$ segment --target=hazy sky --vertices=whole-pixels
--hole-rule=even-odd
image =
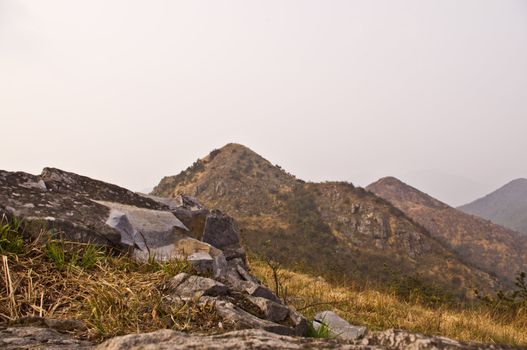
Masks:
[[[312,1],[308,0],[221,1],[41,0],[0,0],[0,168],[39,173],[44,166],[54,166],[140,190],[155,185],[163,176],[176,174],[202,155],[229,142],[242,143],[305,180],[345,180],[364,186],[384,175],[393,175],[451,204],[461,204],[498,187],[516,177],[527,177],[527,0]]]

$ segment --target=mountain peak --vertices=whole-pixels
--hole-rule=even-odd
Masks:
[[[391,202],[404,202],[422,205],[432,208],[439,209],[445,209],[450,207],[442,202],[392,176],[384,177],[366,187],[367,190]]]
[[[525,178],[518,178],[511,181],[502,187],[502,188],[506,188],[514,186],[514,187],[518,186],[527,187],[527,179]]]
[[[381,177],[377,182],[376,180],[375,184],[392,185],[399,185],[408,186],[407,184],[395,177],[391,176]]]
[[[218,161],[223,162],[235,162],[239,163],[241,159],[250,159],[254,162],[268,162],[263,157],[248,147],[244,145],[236,143],[229,143],[220,148],[212,150],[208,155],[197,161],[205,164]]]
[[[523,178],[518,178],[510,182],[489,194],[472,202],[457,208],[467,213],[481,217],[503,226],[522,233],[527,234],[527,215],[524,214],[527,212],[527,179]]]
[[[248,147],[242,144],[236,143],[229,143],[218,149],[212,151],[211,153],[215,152],[229,152],[233,153],[240,152],[248,152],[256,154],[256,152],[255,152]]]

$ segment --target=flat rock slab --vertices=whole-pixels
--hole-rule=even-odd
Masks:
[[[254,349],[258,350],[279,349],[291,350],[295,349],[318,349],[322,350],[331,349],[340,349],[344,350],[361,349],[380,349],[380,347],[359,345],[346,344],[333,340],[322,340],[285,336],[279,335],[261,330],[247,330],[231,332],[219,335],[191,335],[169,330],[164,330],[153,333],[123,336],[111,339],[98,346],[95,350],[150,350],[159,349],[163,350],[198,349],[209,349],[216,350],[220,349],[229,350],[243,350]]]
[[[161,248],[173,245],[178,239],[185,238],[186,226],[174,215],[168,211],[156,210],[132,206],[120,203],[94,200],[93,201],[110,209],[106,224],[115,229],[121,233],[121,243],[138,249],[148,256],[153,256]]]

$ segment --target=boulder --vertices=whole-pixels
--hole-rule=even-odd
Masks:
[[[157,210],[136,207],[120,203],[103,201],[94,201],[110,209],[106,224],[115,229],[121,234],[121,244],[129,246],[136,257],[145,260],[151,257],[154,257],[159,260],[167,260],[173,258],[181,258],[173,248],[175,243],[179,240],[187,237],[185,234],[187,229],[181,221],[169,211]]]
[[[316,314],[314,319],[313,326],[317,331],[323,324],[328,327],[331,336],[336,337],[347,340],[356,340],[364,337],[367,332],[367,328],[365,327],[352,325],[345,320],[340,317],[332,311],[326,311]]]
[[[206,219],[202,235],[201,240],[208,243],[217,248],[222,250],[226,256],[227,260],[230,260],[236,258],[241,258],[245,261],[245,252],[241,249],[239,237],[239,233],[233,219],[230,217],[217,210],[214,210],[206,216]]]

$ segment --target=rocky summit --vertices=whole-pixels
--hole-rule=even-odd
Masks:
[[[472,202],[459,207],[458,209],[466,213],[474,215],[486,219],[520,233],[527,235],[527,179],[521,178],[510,182],[493,192]]]

